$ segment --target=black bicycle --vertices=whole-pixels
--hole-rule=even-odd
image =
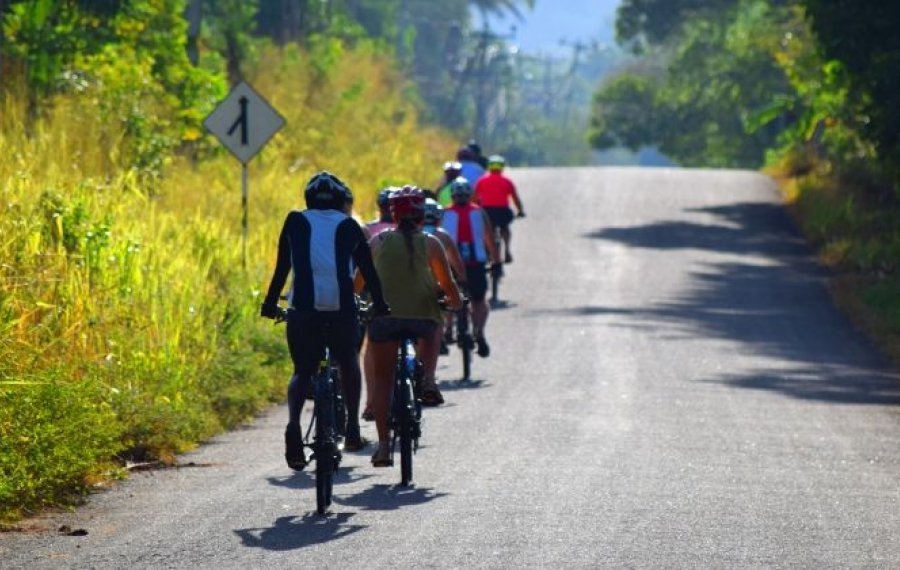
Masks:
[[[471,330],[469,309],[468,302],[465,301],[462,308],[456,311],[455,322],[456,320],[456,342],[462,356],[463,371],[462,380],[467,382],[471,377],[471,370],[472,356],[475,345],[474,337]]]
[[[418,450],[418,441],[421,436],[422,407],[421,402],[421,385],[424,372],[421,361],[417,358],[415,350],[416,338],[406,337],[401,341],[398,351],[395,378],[389,425],[391,432],[391,457],[399,443],[401,471],[401,485],[406,486],[411,483],[413,475],[413,454]]]
[[[333,486],[333,478],[341,462],[344,433],[346,428],[347,414],[343,400],[337,367],[330,357],[330,351],[326,348],[325,356],[320,363],[318,371],[312,378],[312,397],[314,405],[312,417],[303,439],[303,447],[311,450],[310,460],[315,460],[316,498],[317,514],[324,514],[332,502]],[[286,322],[290,317],[290,312],[282,308],[275,322]],[[330,334],[326,324],[324,335]]]
[[[311,450],[310,460],[315,460],[316,500],[318,514],[323,514],[332,503],[333,485],[333,478],[339,467],[342,457],[343,440],[346,423],[346,412],[337,375],[337,370],[327,354],[313,379],[313,393],[314,409],[309,425],[303,440],[303,445]]]

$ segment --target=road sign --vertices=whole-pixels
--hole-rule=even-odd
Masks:
[[[204,127],[214,134],[245,166],[285,123],[284,118],[261,96],[248,84],[242,81],[230,92],[228,96],[204,121]]]

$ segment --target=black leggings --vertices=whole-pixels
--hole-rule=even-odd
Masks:
[[[287,323],[287,340],[294,367],[294,372],[288,388],[289,423],[298,426],[304,400],[311,394],[311,378],[317,372],[320,362],[324,359],[326,346],[332,358],[339,365],[341,386],[348,414],[347,434],[353,436],[359,434],[359,408],[361,393],[361,374],[358,357],[359,322],[355,315],[346,315],[338,313],[306,312],[290,311]]]

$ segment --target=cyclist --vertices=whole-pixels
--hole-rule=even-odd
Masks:
[[[460,164],[460,176],[468,180],[473,185],[485,174],[485,170],[478,161],[478,156],[469,147],[461,147],[457,153],[457,159]]]
[[[328,172],[322,171],[313,176],[306,185],[304,193],[307,210],[288,212],[279,238],[277,262],[261,311],[262,317],[275,318],[279,316],[278,300],[289,273],[294,272],[287,323],[287,340],[295,371],[288,388],[289,421],[285,431],[285,459],[290,468],[301,471],[307,463],[302,443],[302,433],[299,420],[303,404],[311,387],[310,379],[315,374],[327,346],[340,369],[340,376],[348,412],[345,449],[352,451],[364,448],[366,441],[361,437],[358,419],[361,382],[357,350],[358,324],[357,311],[351,274],[351,261],[366,278],[377,315],[389,313],[368,244],[358,223],[344,213],[345,205],[351,192],[339,178]]]
[[[451,191],[451,184],[460,174],[462,166],[458,161],[447,161],[443,167],[444,177],[437,186],[436,199],[442,207],[446,207],[452,204]]]
[[[493,230],[490,221],[482,208],[472,203],[473,191],[471,184],[464,177],[458,177],[453,184],[452,195],[454,204],[445,211],[442,226],[453,238],[466,265],[468,292],[471,304],[473,332],[479,357],[487,357],[491,352],[485,337],[485,328],[489,312],[486,300],[487,280],[485,265],[490,259],[492,272],[499,272],[501,268],[497,247],[494,241]]]
[[[425,209],[424,194],[415,186],[406,186],[391,196],[390,207],[398,227],[381,233],[371,239],[375,266],[383,281],[385,297],[392,304],[391,315],[374,318],[369,326],[368,335],[374,373],[372,403],[380,445],[372,457],[373,466],[386,467],[391,465],[388,419],[399,341],[406,336],[419,338],[419,351],[437,350],[435,330],[439,329],[443,319],[436,292],[441,291],[448,297],[450,309],[461,308],[461,294],[453,279],[444,250],[437,238],[425,234],[421,231]]]
[[[488,165],[488,159],[483,155],[481,147],[475,139],[470,139],[466,146],[475,154],[476,160],[483,169],[486,169]]]
[[[475,200],[484,208],[494,227],[499,228],[504,247],[504,263],[512,263],[510,248],[511,235],[510,224],[513,219],[513,213],[509,205],[510,198],[516,207],[518,217],[524,217],[523,205],[519,197],[514,184],[509,178],[503,175],[503,170],[505,166],[505,159],[499,155],[492,155],[488,160],[488,173],[475,183]]]
[[[443,209],[439,203],[432,199],[426,199],[423,232],[434,236],[440,240],[448,259],[454,277],[462,292],[467,288],[465,267],[453,237],[447,231],[440,227],[443,216]],[[444,339],[443,330],[451,327],[453,316],[451,312],[446,314],[444,326],[435,331],[434,345],[439,347],[438,352],[433,351],[420,355],[423,362],[424,372],[422,403],[427,406],[435,406],[445,403],[436,381],[436,373],[438,356],[449,354],[448,344]]]
[[[382,231],[389,228],[393,228],[395,224],[392,219],[389,206],[389,200],[390,194],[399,189],[395,187],[386,187],[379,191],[376,201],[379,211],[379,217],[366,224],[366,228],[370,234],[369,237],[376,235]]]

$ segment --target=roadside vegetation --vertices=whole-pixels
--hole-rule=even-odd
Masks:
[[[6,3],[3,13],[0,106],[0,474],[0,523],[8,523],[44,507],[70,504],[95,485],[125,474],[128,462],[167,461],[214,434],[250,418],[269,403],[282,400],[290,365],[282,329],[258,317],[259,295],[269,277],[280,227],[287,210],[302,206],[302,185],[315,170],[336,171],[356,192],[358,213],[370,216],[376,192],[384,182],[432,181],[457,140],[421,121],[415,86],[400,72],[390,48],[362,34],[313,30],[300,41],[276,44],[264,37],[243,36],[237,70],[285,116],[288,124],[250,165],[250,230],[248,268],[241,266],[240,164],[201,129],[202,120],[228,91],[228,49],[212,41],[225,20],[207,20],[194,65],[187,56],[188,24],[183,0],[135,1],[115,3],[32,1]]]
[[[639,57],[627,68],[610,77],[595,94],[591,139],[596,148],[655,146],[679,164],[687,166],[763,169],[779,182],[787,204],[808,237],[819,249],[821,262],[834,270],[832,289],[837,304],[876,339],[900,366],[900,147],[900,35],[900,6],[889,3],[858,4],[817,0],[624,0],[617,14],[618,41]]]

